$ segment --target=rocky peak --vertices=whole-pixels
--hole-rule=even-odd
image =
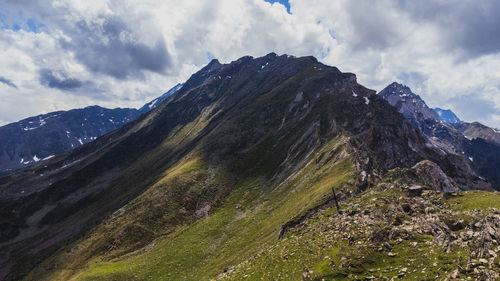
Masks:
[[[217,60],[219,59],[212,59],[208,65],[207,63],[207,66],[203,69],[213,69],[217,68],[221,66],[221,63]]]
[[[422,122],[427,120],[438,121],[440,120],[439,115],[432,109],[428,107],[421,97],[413,93],[409,87],[395,82],[394,82],[378,93],[383,98],[390,104],[395,107],[401,113],[415,126],[420,128],[419,124]]]
[[[414,127],[418,128],[426,140],[428,146],[437,151],[445,158],[455,158],[453,161],[456,167],[460,167],[458,174],[474,174],[488,180],[496,189],[500,189],[500,178],[494,170],[496,171],[500,165],[495,159],[500,152],[500,140],[499,133],[492,129],[476,123],[456,122],[457,123],[447,122],[442,120],[443,114],[439,115],[436,111],[428,107],[420,97],[412,92],[409,87],[396,83],[392,83],[378,94],[398,110]],[[461,185],[471,188],[478,188],[484,184],[480,178],[474,180],[465,182]]]

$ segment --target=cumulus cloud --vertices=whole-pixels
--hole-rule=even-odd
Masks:
[[[436,26],[443,37],[442,43],[448,50],[460,50],[465,52],[465,58],[475,57],[487,54],[497,53],[500,49],[500,37],[496,36],[500,31],[500,19],[498,16],[500,12],[500,2],[488,0],[468,0],[452,2],[446,1],[418,1],[405,0],[397,2],[401,10],[409,15],[418,22],[430,23]]]
[[[61,37],[61,45],[64,49],[75,53],[75,58],[92,72],[106,74],[119,79],[132,78],[144,78],[142,71],[146,70],[163,74],[170,65],[170,57],[163,39],[159,39],[151,46],[142,43],[133,33],[123,21],[122,19],[116,16],[106,16],[100,15],[91,22],[81,20],[76,23],[74,29],[76,35],[69,38]]]
[[[269,0],[153,1],[110,0],[93,3],[82,1],[46,1],[4,0],[0,13],[3,29],[0,33],[0,62],[6,82],[0,79],[0,119],[10,121],[56,109],[65,109],[93,104],[105,106],[138,106],[159,95],[177,83],[183,81],[214,57],[226,63],[245,55],[260,56],[272,52],[316,56],[320,61],[357,74],[359,82],[378,91],[395,80],[409,85],[431,105],[450,108],[465,120],[479,120],[491,126],[500,127],[500,73],[500,36],[500,4],[493,0],[436,1],[380,0],[376,4],[361,0],[289,0]],[[21,101],[26,104],[24,112],[13,111],[10,105]],[[473,106],[466,106],[474,97]]]
[[[48,69],[42,69],[39,71],[40,75],[40,80],[41,84],[45,85],[51,88],[55,88],[65,90],[69,90],[81,87],[83,84],[82,82],[74,78],[69,78],[66,74],[62,72],[58,72]]]

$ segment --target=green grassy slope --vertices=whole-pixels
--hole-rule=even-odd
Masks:
[[[74,278],[82,280],[206,280],[215,277],[229,267],[242,261],[258,253],[260,249],[276,242],[282,225],[312,208],[322,203],[331,196],[331,186],[342,186],[348,181],[353,170],[350,158],[336,157],[346,155],[342,145],[337,138],[324,145],[307,165],[287,181],[279,186],[268,185],[264,177],[252,177],[236,180],[222,171],[213,171],[204,161],[197,159],[182,162],[166,173],[166,177],[160,180],[147,191],[111,216],[88,235],[45,264],[56,264],[56,267],[44,272],[44,265],[27,277],[28,280],[43,276],[47,280],[68,280]],[[182,199],[176,198],[176,194],[198,198],[202,192],[215,185],[219,186],[232,186],[230,194],[208,210],[201,204],[195,217],[183,216],[185,206],[179,205]],[[333,148],[337,153],[332,160],[320,159],[319,156]]]

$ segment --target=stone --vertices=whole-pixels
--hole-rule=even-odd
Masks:
[[[389,257],[393,257],[397,256],[397,254],[390,252],[388,254]]]
[[[411,197],[418,197],[422,195],[422,191],[425,189],[421,186],[419,185],[416,185],[408,187],[408,195]]]
[[[406,204],[402,204],[401,206],[404,212],[408,214],[412,214],[413,212],[413,210],[411,206],[409,205],[411,204],[404,203]]]
[[[491,256],[494,258],[498,257],[496,256],[498,255],[494,252],[496,251],[490,250],[488,252],[490,255]]]

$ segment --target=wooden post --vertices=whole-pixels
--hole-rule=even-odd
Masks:
[[[335,189],[336,188],[332,187],[333,198],[335,203],[336,208],[339,214],[342,214],[342,210],[341,212],[340,208],[337,198],[335,191]]]

